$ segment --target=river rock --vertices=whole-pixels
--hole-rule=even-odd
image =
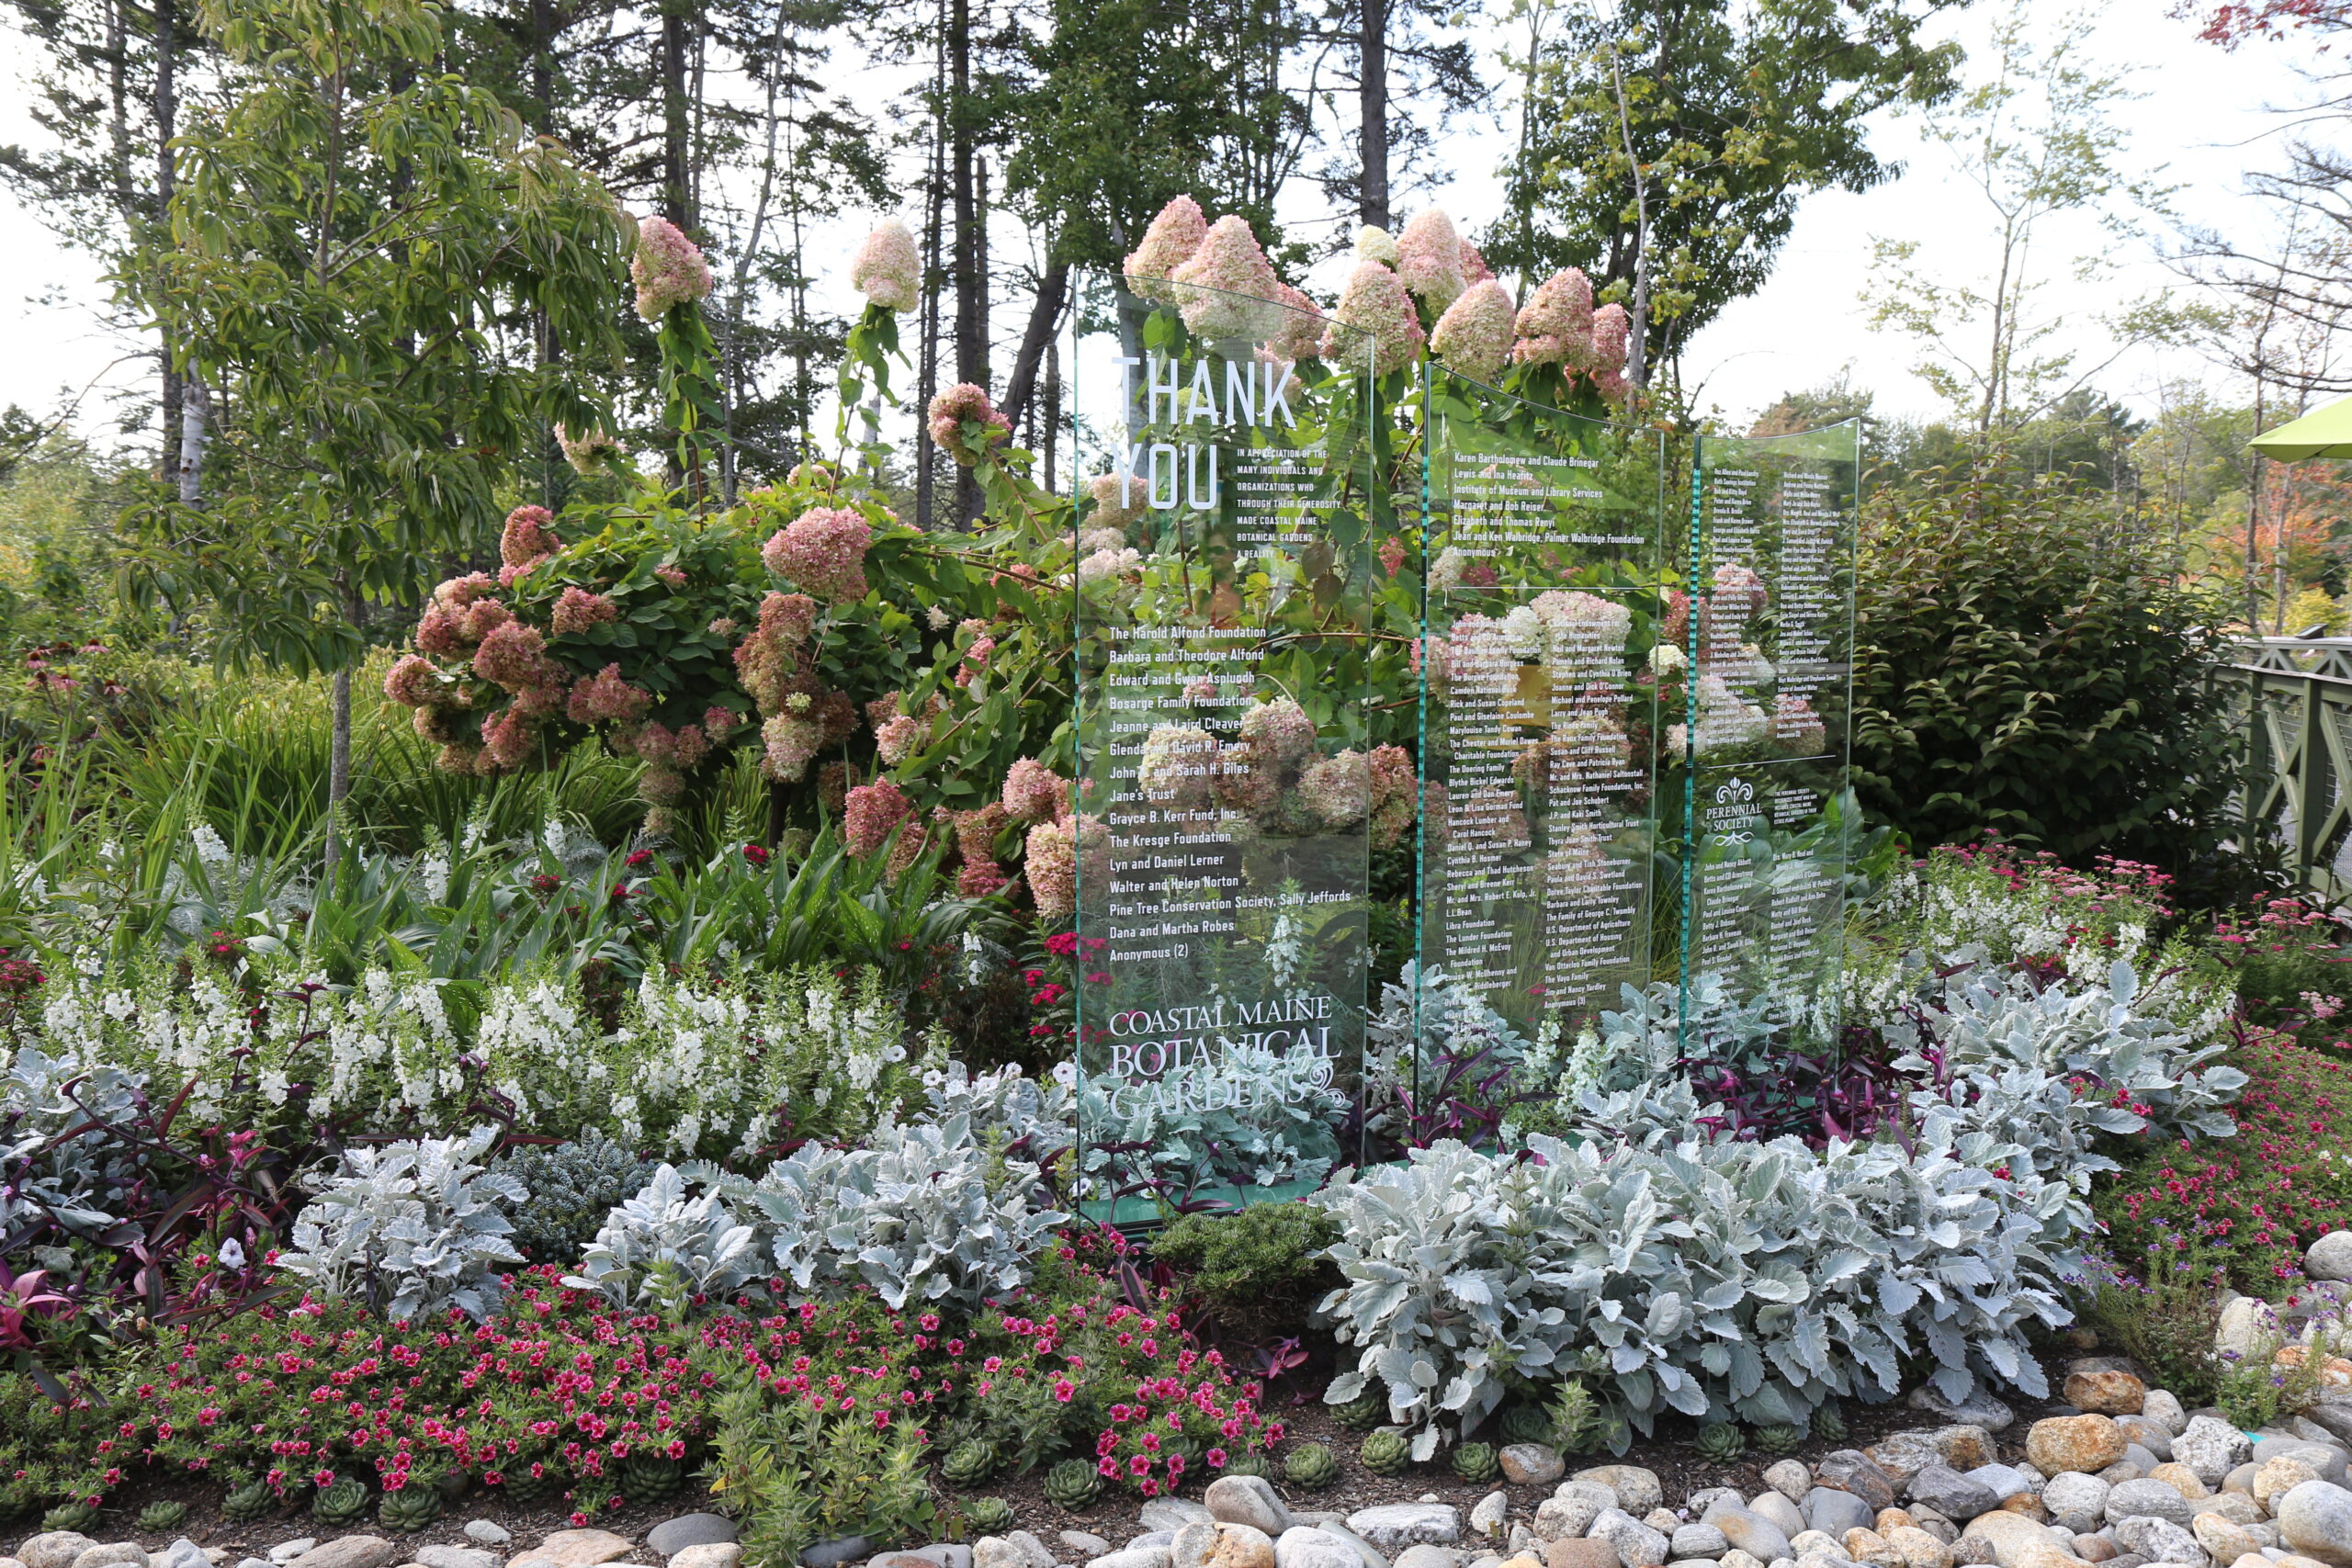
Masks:
[[[18,1549],[17,1556],[28,1568],[70,1568],[81,1553],[99,1543],[76,1531],[51,1531],[37,1534],[28,1539]]]
[[[1376,1506],[1349,1515],[1346,1527],[1378,1550],[1391,1556],[1409,1544],[1451,1545],[1461,1539],[1461,1519],[1458,1510],[1450,1505],[1416,1503]]]
[[[2064,1399],[2084,1412],[2114,1416],[2139,1414],[2143,1405],[2146,1391],[2144,1381],[2130,1372],[2117,1370],[2070,1372],[2064,1384]]]
[[[1588,1538],[1606,1540],[1613,1547],[1623,1568],[1660,1568],[1668,1560],[1668,1542],[1665,1535],[1620,1508],[1604,1509],[1587,1530]]]
[[[1817,1491],[1825,1488],[1845,1491],[1863,1500],[1873,1517],[1879,1509],[1894,1505],[1898,1493],[1893,1478],[1874,1461],[1859,1450],[1844,1450],[1826,1455],[1815,1468]]]
[[[2027,1458],[2047,1476],[2065,1472],[2098,1472],[2123,1459],[2129,1441],[2111,1417],[2098,1414],[2085,1414],[2072,1416],[2046,1418],[2036,1422],[2028,1433]]]
[[[2215,1337],[2217,1350],[2225,1356],[2234,1356],[2241,1359],[2253,1354],[2256,1338],[2269,1325],[2270,1313],[2266,1303],[2253,1297],[2238,1297],[2224,1305],[2218,1320]]]
[[[1801,1508],[1807,1528],[1826,1532],[1836,1540],[1841,1541],[1846,1530],[1870,1527],[1881,1508],[1893,1505],[1892,1496],[1874,1505],[1857,1493],[1819,1485],[1808,1494]]]
[[[462,1530],[467,1539],[483,1546],[494,1549],[510,1544],[513,1537],[506,1529],[489,1519],[478,1518],[468,1522]],[[732,1531],[733,1526],[729,1522],[729,1529]]]
[[[1354,1550],[1341,1540],[1315,1528],[1295,1526],[1275,1541],[1276,1568],[1363,1568],[1363,1561]]]
[[[2296,1487],[2280,1498],[2274,1513],[2284,1541],[2296,1551],[2338,1566],[2352,1565],[2352,1491],[2315,1478]]]
[[[2122,1416],[2116,1418],[2119,1427],[2123,1430],[2130,1445],[2146,1450],[2159,1463],[2172,1460],[2171,1446],[2172,1432],[2169,1428],[2142,1414]]]
[[[2307,1248],[2304,1260],[2304,1272],[2312,1279],[2325,1280],[2352,1280],[2352,1231],[2338,1230],[2323,1235]]]
[[[2186,1526],[2196,1512],[2188,1500],[2173,1488],[2159,1481],[2145,1479],[2122,1483],[2111,1488],[2105,1509],[2105,1517],[2110,1524],[2134,1517],[2157,1517]]]
[[[2333,1442],[2320,1442],[2300,1438],[2265,1438],[2254,1445],[2253,1462],[2259,1466],[2275,1458],[2288,1457],[2296,1459],[2312,1469],[2317,1477],[2338,1485],[2346,1485],[2346,1456],[2344,1448]]]
[[[2262,1544],[2241,1526],[2212,1512],[2200,1512],[2191,1519],[2191,1530],[2198,1541],[2217,1562],[2231,1562],[2248,1552],[2260,1552]]]
[[[1947,1544],[1916,1526],[1897,1526],[1881,1533],[1891,1548],[1896,1551],[1905,1568],[1952,1568],[1951,1553]]]
[[[135,1541],[93,1544],[74,1559],[73,1568],[109,1568],[117,1563],[133,1565],[137,1568],[148,1568],[148,1552]]]
[[[1172,1558],[1170,1547],[1163,1545],[1142,1547],[1127,1547],[1091,1560],[1086,1568],[1171,1568]],[[1358,1568],[1357,1563],[1341,1564],[1340,1568]]]
[[[1914,1390],[1905,1401],[1912,1408],[1938,1415],[1952,1422],[1976,1426],[1991,1433],[1998,1433],[2014,1423],[2015,1416],[2010,1407],[1981,1389],[1965,1400],[1955,1403],[1947,1400],[1928,1382]]]
[[[1554,1541],[1546,1547],[1544,1556],[1545,1568],[1623,1568],[1614,1544],[1604,1539],[1577,1539]]]
[[[2030,1472],[2019,1467],[1990,1461],[1962,1472],[1966,1478],[1986,1488],[1997,1499],[2004,1500],[2020,1495],[2038,1495],[2043,1483],[2037,1472]]]
[[[1632,1465],[1610,1464],[1579,1471],[1570,1480],[1607,1486],[1614,1495],[1617,1506],[1636,1519],[1663,1505],[1663,1489],[1657,1475],[1651,1470]]]
[[[1731,1505],[1718,1504],[1707,1509],[1702,1521],[1716,1529],[1732,1545],[1768,1563],[1780,1557],[1794,1558],[1789,1533],[1779,1524],[1753,1509]]]
[[[1544,1542],[1585,1537],[1592,1522],[1603,1509],[1616,1506],[1615,1495],[1603,1485],[1571,1481],[1558,1487],[1553,1495],[1539,1505],[1534,1515],[1533,1533],[1536,1540]]]
[[[2125,1552],[2137,1554],[2153,1562],[2185,1563],[2202,1566],[2205,1552],[2185,1524],[2154,1517],[2133,1517],[2118,1522],[2113,1537]]]
[[[499,1568],[501,1559],[495,1554],[483,1549],[444,1545],[429,1545],[415,1551],[412,1560],[422,1568]]]
[[[2145,1398],[2141,1414],[2143,1417],[2162,1426],[2170,1436],[2177,1436],[2185,1429],[2188,1419],[2187,1412],[2178,1398],[2167,1389],[2150,1389]]]
[[[1778,1527],[1792,1540],[1808,1527],[1800,1505],[1803,1497],[1811,1492],[1809,1485],[1806,1492],[1793,1500],[1776,1490],[1768,1490],[1751,1498],[1748,1503],[1749,1509]]]
[[[2252,1481],[2250,1492],[2256,1504],[2274,1515],[2278,1512],[2278,1499],[2304,1483],[2321,1480],[2314,1469],[2298,1457],[2281,1455],[2261,1465]]]
[[[2191,1416],[2182,1433],[2175,1438],[2172,1445],[2174,1461],[2188,1466],[2209,1486],[2219,1486],[2235,1467],[2249,1461],[2253,1444],[2236,1427],[2213,1416]]]
[[[1220,1522],[1249,1526],[1264,1533],[1271,1543],[1295,1524],[1292,1515],[1268,1481],[1259,1476],[1228,1475],[1210,1483],[1202,1500],[1214,1518]]]
[[[1799,1561],[1820,1551],[1842,1557],[1842,1547],[1838,1539],[1819,1530],[1807,1530],[1792,1539],[1792,1548]]]
[[[1956,1560],[1962,1562],[1992,1561],[2006,1568],[2018,1568],[2018,1561],[2029,1549],[2049,1546],[2050,1537],[2044,1527],[2018,1515],[1996,1509],[1972,1520],[1956,1545]]]
[[[399,1560],[401,1552],[390,1540],[377,1536],[358,1534],[340,1538],[315,1547],[294,1561],[303,1568],[384,1568]]]
[[[2177,1462],[2167,1462],[2154,1466],[2146,1479],[2171,1486],[2188,1500],[2198,1501],[2211,1495],[2211,1491],[2189,1467]]]
[[[1765,1562],[1736,1547],[1732,1547],[1718,1559],[1719,1568],[1766,1568]]]
[[[1514,1484],[1549,1485],[1556,1482],[1565,1474],[1565,1461],[1557,1450],[1541,1443],[1517,1443],[1504,1446],[1499,1451],[1498,1461],[1505,1478]]]
[[[2109,1537],[2091,1534],[2079,1534],[2075,1538],[2074,1548],[2075,1555],[2086,1562],[2096,1563],[2104,1562],[2119,1555],[2120,1550]]]
[[[318,1543],[314,1537],[304,1536],[280,1543],[269,1548],[266,1555],[272,1563],[283,1565],[291,1562],[314,1548]]]
[[[1688,1494],[1680,1512],[1683,1517],[1703,1520],[1711,1511],[1719,1506],[1742,1507],[1746,1506],[1745,1497],[1737,1488],[1727,1486],[1699,1488]]]
[[[1668,1549],[1671,1561],[1696,1559],[1719,1559],[1724,1552],[1731,1549],[1731,1542],[1716,1526],[1701,1522],[1679,1525],[1671,1533]]]
[[[1939,1461],[1922,1469],[1911,1478],[1907,1492],[1912,1498],[1955,1520],[1964,1521],[2000,1506],[2004,1499],[1990,1488]],[[2030,1488],[2020,1487],[2019,1491],[2030,1495]]]
[[[1486,1495],[1473,1508],[1469,1517],[1469,1525],[1474,1533],[1490,1540],[1501,1540],[1508,1526],[1510,1500],[1507,1493],[1498,1490]]]
[[[631,1544],[628,1539],[609,1531],[591,1529],[575,1529],[550,1533],[528,1555],[556,1563],[557,1568],[594,1568],[597,1564],[619,1561],[629,1555]],[[320,1568],[307,1558],[300,1560],[311,1568]]]

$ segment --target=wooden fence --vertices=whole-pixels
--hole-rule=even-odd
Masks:
[[[2347,831],[2352,826],[2352,638],[2268,637],[2240,643],[2223,678],[2244,682],[2240,711],[2246,780],[2240,802],[2250,840],[2274,833],[2285,866],[2300,884],[2333,900],[2352,899],[2352,853],[2347,853]]]

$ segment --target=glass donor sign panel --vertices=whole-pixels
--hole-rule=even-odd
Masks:
[[[1082,298],[1074,401],[1080,457],[1078,720],[1082,835],[1078,890],[1080,1130],[1085,1200],[1093,1213],[1142,1218],[1163,1198],[1214,1195],[1233,1202],[1292,1193],[1355,1158],[1364,1026],[1370,784],[1364,708],[1369,596],[1367,370],[1353,333],[1266,300],[1155,279],[1099,279]]]
[[[1853,818],[1847,781],[1860,424],[1772,437],[1702,439],[1694,472],[1692,525],[1695,596],[1677,608],[1691,666],[1668,747],[1688,761],[1684,1015],[1686,1035],[1702,1037],[1719,1008],[1762,999],[1804,1039],[1834,1039],[1843,941],[1843,886]]]
[[[1547,1019],[1569,1027],[1648,977],[1651,943],[1656,655],[1663,624],[1657,571],[1661,437],[1539,404],[1436,369],[1425,391],[1429,486],[1421,964],[1480,992],[1492,1008],[1535,1032]]]

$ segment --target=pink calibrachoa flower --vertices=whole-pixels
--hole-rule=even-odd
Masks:
[[[886,779],[848,790],[843,817],[843,836],[848,853],[861,859],[879,850],[895,831],[912,816],[912,805],[893,782]]]
[[[995,408],[985,389],[970,383],[958,383],[936,395],[928,408],[929,432],[933,441],[963,467],[975,467],[996,438],[988,434],[992,430],[1011,435],[1011,421]],[[966,435],[966,424],[978,423],[983,427],[977,443]]]
[[[811,508],[769,538],[761,552],[768,570],[788,579],[815,596],[835,604],[853,603],[864,597],[868,588],[863,567],[872,538],[872,528],[865,519],[853,509]]]
[[[1068,808],[1069,783],[1035,759],[1024,758],[1016,761],[1008,771],[1001,796],[1003,809],[1013,820],[1041,822],[1060,818]]]
[[[864,240],[852,264],[850,284],[865,295],[871,303],[900,314],[916,309],[921,299],[921,265],[915,241],[903,222],[894,218],[878,224]]]
[[[560,594],[551,615],[552,630],[559,636],[582,634],[591,626],[612,622],[617,618],[617,606],[608,598],[575,586],[567,586]]]
[[[636,310],[648,321],[657,321],[673,308],[707,297],[712,287],[711,272],[700,250],[675,224],[662,217],[650,217],[639,220],[638,241],[631,264],[631,276],[636,288]]]
[[[1174,291],[1155,288],[1158,280],[1166,279],[1193,256],[1206,235],[1209,226],[1204,210],[1191,196],[1179,196],[1169,202],[1151,222],[1136,249],[1125,259],[1124,271],[1134,292],[1142,299],[1169,300]]]
[[[652,704],[651,694],[629,685],[622,677],[617,662],[606,664],[596,675],[581,680],[571,688],[567,705],[567,716],[572,722],[586,724],[605,723],[624,724],[637,720]]]
[[[500,547],[502,562],[508,567],[522,569],[539,561],[560,548],[560,542],[549,530],[553,516],[546,508],[536,505],[523,505],[512,510],[503,522]]]
[[[601,428],[591,428],[574,436],[564,424],[559,423],[553,427],[556,439],[568,463],[582,475],[593,475],[603,472],[619,451],[618,442]]]
[[[1592,289],[1589,279],[1580,269],[1569,268],[1556,273],[1540,286],[1516,320],[1518,341],[1512,355],[1520,363],[1553,363],[1581,370],[1590,367],[1594,357]]]
[[[1449,305],[1434,327],[1430,341],[1431,350],[1442,357],[1448,367],[1476,381],[1491,383],[1500,376],[1511,355],[1516,313],[1510,295],[1500,283],[1490,278],[1471,286]]]
[[[1351,275],[1321,344],[1321,357],[1357,369],[1371,368],[1374,374],[1385,375],[1411,364],[1426,340],[1415,309],[1397,276],[1378,261],[1360,260]]]
[[[1182,315],[1189,330],[1201,338],[1259,338],[1266,333],[1275,314],[1265,308],[1282,287],[1246,219],[1228,214],[1210,227],[1192,256],[1170,274],[1170,281],[1194,287],[1177,290]],[[1216,290],[1203,295],[1197,289]]]
[[[1433,309],[1442,311],[1460,296],[1467,286],[1462,265],[1463,243],[1450,218],[1440,209],[1429,208],[1408,221],[1396,240],[1399,256],[1396,271],[1407,288]]]

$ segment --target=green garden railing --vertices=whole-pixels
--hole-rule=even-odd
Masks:
[[[2239,642],[2222,678],[2243,686],[2238,711],[2245,767],[2239,803],[2249,842],[2271,838],[2281,854],[2282,867],[2301,885],[2334,901],[2352,900],[2352,796],[2346,781],[2352,778],[2352,638],[2265,637]]]

